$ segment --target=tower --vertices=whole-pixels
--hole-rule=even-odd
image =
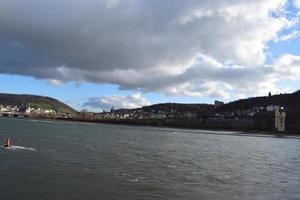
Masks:
[[[113,114],[115,109],[114,108],[114,104],[110,110],[110,113]]]
[[[286,131],[285,130],[285,121],[286,113],[284,112],[284,108],[282,107],[280,108],[276,108],[275,113],[275,129],[280,132]]]

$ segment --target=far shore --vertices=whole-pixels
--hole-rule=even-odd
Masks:
[[[12,117],[7,117],[1,116],[0,118],[9,119],[26,119],[56,122],[73,122],[88,123],[99,124],[120,125],[124,125],[142,127],[168,128],[181,129],[191,132],[199,131],[201,130],[206,131],[229,132],[231,133],[206,133],[209,134],[234,135],[246,136],[266,136],[282,138],[289,137],[289,138],[294,137],[298,139],[300,139],[300,132],[291,132],[287,131],[283,132],[278,132],[274,131],[249,129],[245,130],[246,129],[226,128],[202,127],[198,128],[182,126],[174,126],[154,125],[150,124],[134,123],[128,123],[128,121],[126,121],[126,123],[111,121],[112,122],[106,121],[82,120],[72,119],[57,118],[57,119],[46,118],[36,117],[26,117],[22,118]]]

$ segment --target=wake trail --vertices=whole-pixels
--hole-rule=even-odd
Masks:
[[[11,150],[24,150],[35,151],[36,149],[28,147],[13,145],[12,146],[4,148],[4,149]]]

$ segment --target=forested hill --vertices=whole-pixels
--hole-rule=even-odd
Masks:
[[[133,109],[119,109],[114,112],[117,113],[122,113],[138,111],[142,111],[148,113],[148,112],[157,113],[163,112],[164,113],[182,113],[180,114],[189,113],[203,113],[214,112],[214,105],[208,104],[193,104],[175,103],[159,103],[161,104],[156,104],[139,108]]]
[[[261,97],[256,97],[245,99],[234,101],[226,104],[218,108],[219,113],[220,112],[225,111],[232,111],[240,109],[250,109],[250,108],[263,106],[265,107],[269,105],[276,105],[283,106],[288,109],[296,110],[300,110],[300,89],[299,91],[289,94],[282,94],[269,96]]]
[[[210,111],[213,109],[213,105],[207,104],[189,104],[171,103],[164,103],[160,104],[156,104],[149,106],[145,106],[141,108],[145,111],[150,111],[152,110],[157,111],[161,111],[168,112],[173,111],[181,113],[190,112],[197,112]]]
[[[54,110],[57,112],[69,113],[73,113],[78,112],[69,106],[53,98],[42,96],[23,94],[12,94],[0,93],[0,104],[5,106],[9,105],[23,107],[21,108],[34,107],[32,108],[50,109]]]

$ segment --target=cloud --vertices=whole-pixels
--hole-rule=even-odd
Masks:
[[[286,16],[286,0],[225,0],[221,2],[217,0],[190,0],[186,1],[176,0],[163,1],[159,0],[131,0],[127,1],[117,0],[93,0],[89,1],[73,0],[61,0],[43,1],[29,0],[25,1],[15,0],[1,0],[0,5],[0,73],[30,76],[40,79],[52,80],[56,83],[71,81],[80,82],[109,83],[119,85],[120,89],[127,89],[140,92],[159,92],[169,95],[207,96],[227,98],[232,94],[244,95],[250,92],[261,93],[276,88],[274,84],[280,77],[275,75],[278,70],[266,65],[266,55],[269,42],[277,40],[283,31],[287,31],[289,38],[296,35],[289,31],[295,24],[295,18]],[[256,86],[252,86],[254,82],[258,82]]]
[[[63,84],[62,81],[55,79],[48,79],[47,82],[52,85],[57,85],[55,86]]]
[[[109,9],[113,8],[117,6],[118,6],[118,5],[120,2],[120,0],[106,0],[106,7]]]
[[[295,7],[300,8],[300,0],[293,0],[294,4]]]
[[[91,98],[86,102],[82,105],[85,107],[95,108],[99,108],[103,110],[108,110],[112,108],[114,105],[114,108],[136,108],[148,105],[150,105],[150,102],[144,97],[140,94],[138,93],[136,94],[124,96],[119,95],[107,96]]]
[[[278,76],[282,76],[293,80],[300,80],[300,56],[296,56],[288,54],[286,54],[282,56],[274,63],[274,69],[276,72]]]
[[[286,35],[281,36],[276,40],[278,41],[282,41],[280,42],[290,40],[296,38],[300,36],[300,31],[296,30],[293,31]]]

